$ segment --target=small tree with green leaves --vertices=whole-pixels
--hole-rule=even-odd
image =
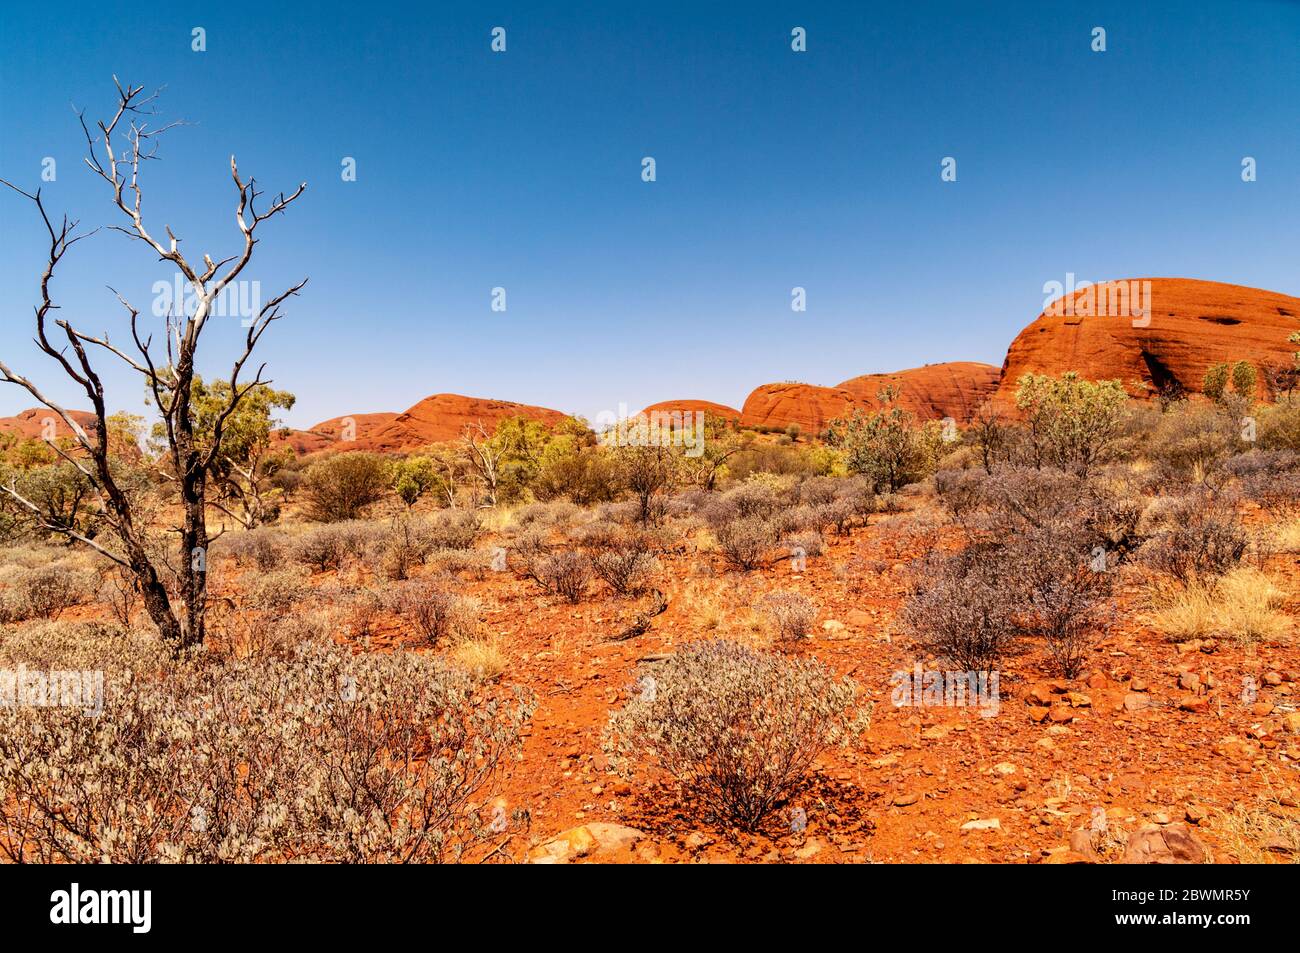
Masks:
[[[888,386],[879,391],[880,409],[867,413],[856,407],[850,416],[831,421],[828,432],[831,443],[844,452],[847,470],[868,477],[876,491],[895,491],[901,487],[924,478],[933,468],[941,443],[940,428],[933,423],[920,425],[914,415],[902,409],[897,402],[899,393],[896,387]]]
[[[1016,399],[1018,409],[1024,414],[1035,465],[1040,467],[1045,464],[1086,474],[1091,467],[1104,458],[1120,434],[1128,396],[1119,380],[1087,382],[1075,372],[1068,372],[1058,377],[1028,373],[1019,378]]]
[[[1212,365],[1208,368],[1203,377],[1202,388],[1204,395],[1215,401],[1220,401],[1226,392],[1231,372],[1228,363],[1220,362]]]
[[[393,466],[393,487],[398,496],[408,508],[413,507],[416,502],[433,488],[437,487],[441,478],[433,460],[426,456],[410,456]]]
[[[1253,365],[1246,361],[1241,360],[1234,363],[1231,370],[1231,381],[1233,391],[1238,395],[1249,400],[1253,400],[1256,394],[1257,380],[1257,374]]]

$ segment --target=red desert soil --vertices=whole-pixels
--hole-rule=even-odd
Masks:
[[[1003,665],[998,714],[981,718],[977,708],[899,708],[891,703],[890,675],[926,660],[895,629],[893,618],[907,587],[907,563],[923,549],[917,538],[893,529],[890,517],[874,517],[872,525],[829,540],[827,552],[796,574],[787,561],[750,574],[726,572],[716,554],[686,549],[663,557],[669,607],[643,636],[608,642],[643,606],[602,592],[574,607],[507,573],[493,573],[461,590],[482,601],[484,623],[507,654],[504,682],[527,685],[539,700],[520,760],[508,766],[498,790],[507,807],[529,811],[531,830],[517,833],[506,849],[517,859],[578,826],[611,823],[644,833],[636,845],[592,853],[589,862],[946,862],[1061,863],[1080,859],[1067,849],[1073,831],[1097,823],[1099,809],[1115,842],[1146,825],[1187,824],[1218,860],[1236,860],[1218,825],[1219,813],[1269,794],[1294,814],[1300,739],[1294,709],[1300,697],[1300,647],[1292,637],[1245,648],[1225,641],[1177,645],[1138,622],[1136,589],[1122,593],[1120,622],[1096,645],[1079,680],[1063,681],[1050,676],[1039,644]],[[694,640],[721,636],[766,644],[745,609],[773,589],[798,590],[822,608],[813,633],[795,652],[817,658],[857,680],[874,712],[864,749],[825,753],[809,779],[757,834],[712,825],[668,784],[641,776],[628,781],[611,774],[600,741],[609,715],[635,692],[638,665]],[[357,650],[383,650],[401,645],[428,652],[394,619]],[[1300,559],[1275,556],[1267,568],[1292,593],[1300,582]],[[697,600],[698,593],[721,587],[722,612]],[[1241,688],[1247,676],[1260,686],[1255,704],[1242,703]],[[791,809],[804,808],[807,830],[791,831]]]
[[[641,411],[641,415],[648,415],[655,412],[668,413],[679,412],[686,413],[703,412],[708,415],[719,418],[730,423],[739,422],[742,413],[734,408],[707,400],[684,399],[657,402],[648,406]]]
[[[1288,334],[1300,328],[1300,298],[1238,285],[1181,278],[1125,279],[1150,282],[1150,323],[1135,327],[1131,316],[1081,316],[1082,305],[1074,307],[1075,314],[1042,314],[1018,335],[1012,343],[1003,366],[998,402],[1013,403],[1017,379],[1026,372],[1057,374],[1073,369],[1086,379],[1120,379],[1136,397],[1173,383],[1192,393],[1200,393],[1205,370],[1214,363],[1247,360],[1262,370],[1292,362],[1293,346],[1288,344]],[[1082,303],[1085,290],[1066,297]]]

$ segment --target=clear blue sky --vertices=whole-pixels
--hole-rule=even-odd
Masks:
[[[1279,2],[1071,3],[589,3],[205,5],[5,3],[0,41],[0,175],[35,188],[46,155],[59,163],[47,202],[93,226],[115,222],[103,184],[79,164],[84,146],[71,104],[99,117],[114,106],[110,76],[165,89],[164,116],[194,122],[169,134],[147,180],[146,217],[157,232],[170,223],[193,257],[236,250],[229,153],[271,192],[308,181],[307,193],[289,215],[266,223],[252,271],[266,295],[305,274],[312,282],[261,346],[276,384],[299,395],[288,422],[301,426],[348,411],[402,410],[426,394],[447,391],[525,401],[587,415],[679,396],[739,404],[756,384],[788,378],[830,385],[857,374],[962,358],[1000,364],[1010,339],[1041,310],[1044,281],[1149,276],[1198,276],[1300,294],[1300,4]],[[43,248],[34,210],[12,193],[0,196],[0,354],[75,406],[86,405],[28,342]],[[103,232],[73,249],[55,286],[65,314],[86,328],[124,335],[124,317],[105,284],[148,308],[153,283],[172,274],[118,234]],[[208,328],[206,372],[223,371],[242,332],[233,318]],[[138,408],[141,385],[116,368],[108,377],[114,407]],[[25,393],[0,387],[0,414],[32,405]],[[507,28],[507,53],[490,52],[491,28]],[[808,311],[790,311],[790,288],[807,288]],[[940,182],[942,157],[958,159],[958,181]],[[1258,182],[1241,182],[1242,156],[1257,158]],[[492,287],[507,288],[507,313],[489,310]],[[808,52],[790,51],[792,27],[807,28]],[[192,27],[206,28],[208,52],[190,51]],[[357,158],[357,182],[340,180],[342,157]],[[1091,52],[1092,27],[1107,29],[1107,52]],[[640,162],[655,156],[659,181],[643,183]]]

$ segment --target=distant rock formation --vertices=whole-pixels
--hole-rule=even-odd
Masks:
[[[1166,388],[1199,394],[1206,369],[1214,363],[1246,360],[1256,366],[1261,386],[1269,368],[1291,364],[1294,348],[1286,338],[1300,327],[1300,299],[1278,293],[1237,285],[1182,278],[1127,279],[1128,283],[1149,281],[1149,315],[1115,314],[1101,316],[1103,294],[1089,301],[1085,290],[1060,298],[1016,337],[1008,350],[998,391],[999,403],[1013,403],[1018,379],[1027,372],[1057,375],[1073,369],[1086,379],[1119,379],[1134,396],[1150,396]]]
[[[977,407],[997,389],[999,371],[995,366],[974,362],[946,362],[891,373],[862,375],[846,381],[834,388],[798,383],[765,384],[753,391],[746,400],[742,412],[742,425],[752,427],[783,428],[794,422],[806,435],[820,434],[832,419],[850,413],[856,406],[868,411],[879,406],[878,392],[887,384],[898,388],[898,405],[923,420],[936,420],[950,417],[959,422],[968,422]]]

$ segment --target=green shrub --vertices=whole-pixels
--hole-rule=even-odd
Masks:
[[[306,503],[306,515],[311,519],[322,522],[335,522],[360,518],[373,505],[381,500],[388,488],[391,472],[389,463],[379,455],[363,452],[347,452],[328,456],[313,463],[307,470],[303,480],[301,491]]]

